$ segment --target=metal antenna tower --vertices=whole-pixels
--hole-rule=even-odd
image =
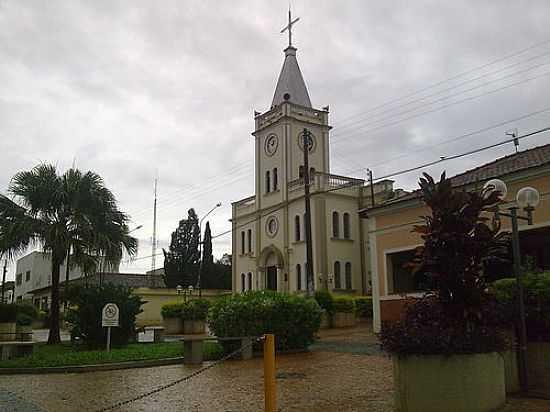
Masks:
[[[156,230],[157,220],[157,187],[158,177],[156,177],[154,183],[154,208],[153,225],[152,248],[152,263],[151,268],[152,272],[154,272],[156,267],[155,254],[156,256],[157,242]]]

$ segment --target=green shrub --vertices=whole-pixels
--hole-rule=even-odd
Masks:
[[[373,318],[373,304],[371,296],[359,296],[354,298],[356,311],[357,316],[363,318]]]
[[[171,303],[164,304],[161,309],[161,314],[163,318],[178,318],[182,316],[182,311],[184,306],[184,302],[169,302]]]
[[[400,321],[383,323],[380,338],[382,348],[390,353],[400,355],[443,355],[500,352],[508,346],[507,338],[500,328],[501,316],[501,311],[497,303],[493,301],[486,301],[482,307],[475,330],[463,324],[459,324],[452,318],[447,315],[443,304],[435,297],[429,296],[406,305]]]
[[[270,291],[256,291],[243,294],[228,296],[215,302],[210,309],[208,319],[210,329],[219,337],[260,336],[267,333],[274,333],[277,350],[300,349],[307,348],[314,340],[314,334],[319,330],[321,319],[321,309],[314,299],[309,299],[296,295],[283,294]]]
[[[198,298],[190,301],[185,304],[182,308],[181,315],[184,320],[206,320],[210,304],[208,300],[202,298]]]
[[[334,312],[353,313],[355,312],[355,303],[353,298],[351,297],[339,296],[341,297],[338,297],[334,298]]]
[[[526,317],[527,334],[529,341],[545,341],[550,342],[550,272],[542,273],[528,273],[522,276],[522,284],[524,288],[524,297]],[[497,281],[492,284],[491,289],[497,300],[504,305],[504,312],[507,314],[508,326],[513,327],[518,320],[516,278],[505,278]]]
[[[320,307],[325,310],[328,315],[332,315],[334,312],[334,298],[328,290],[323,289],[315,292],[314,297]]]
[[[0,304],[0,323],[11,323],[16,321],[17,307],[15,304]]]
[[[24,313],[18,313],[16,319],[16,321],[17,325],[22,326],[28,326],[32,325],[33,318],[30,316]]]
[[[25,303],[19,303],[15,306],[17,306],[17,313],[19,314],[23,314],[31,318],[32,319],[37,319],[38,317],[38,312],[37,308],[33,305]]]
[[[114,346],[127,344],[129,340],[135,333],[135,326],[136,316],[142,312],[141,307],[144,303],[139,296],[133,295],[130,288],[109,284],[97,286],[82,286],[71,288],[69,300],[71,305],[67,315],[67,319],[71,325],[71,336],[80,338],[90,347],[104,346],[106,340],[107,328],[101,327],[102,309],[108,303],[115,303],[119,309],[119,327],[113,327],[111,331],[111,341]]]

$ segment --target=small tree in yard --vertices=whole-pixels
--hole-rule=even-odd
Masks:
[[[199,246],[199,221],[195,210],[191,208],[188,212],[188,218],[180,221],[177,229],[172,233],[169,251],[163,250],[165,258],[164,266],[165,272],[165,282],[168,287],[173,288],[179,285],[183,287],[194,286],[196,285],[198,271],[200,259]]]
[[[489,224],[489,218],[484,216],[498,200],[498,193],[453,190],[451,182],[443,173],[438,183],[431,176],[424,174],[419,183],[423,199],[432,212],[432,216],[423,216],[424,223],[413,230],[422,235],[424,246],[417,249],[417,256],[412,263],[414,275],[421,274],[427,278],[434,292],[406,309],[402,321],[392,325],[384,325],[381,335],[382,345],[392,353],[471,353],[497,350],[503,343],[497,332],[497,314],[494,302],[488,293],[485,278],[486,267],[493,262],[507,259],[509,233],[500,233],[500,226],[494,221]]]
[[[60,266],[72,249],[71,263],[94,271],[99,261],[99,256],[109,265],[113,266],[119,263],[125,250],[132,256],[137,250],[137,240],[129,235],[128,216],[119,210],[114,195],[105,186],[100,176],[92,172],[83,173],[73,167],[60,176],[53,165],[42,164],[29,171],[20,172],[13,177],[8,193],[11,197],[0,195],[0,252],[12,258],[33,246],[38,246],[51,255],[51,271],[52,275],[49,343],[59,343]]]

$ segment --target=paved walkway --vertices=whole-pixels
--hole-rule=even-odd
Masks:
[[[375,338],[366,326],[354,329],[323,331],[319,342],[314,345],[311,352],[277,357],[278,406],[280,411],[301,412],[363,411],[376,412],[391,412],[393,391],[391,359],[380,353]],[[0,411],[27,412],[41,411],[14,399],[15,395],[50,412],[91,411],[137,395],[187,375],[196,369],[179,365],[161,367],[80,374],[0,376]],[[230,361],[215,367],[185,383],[180,384],[142,400],[127,405],[116,411],[196,411],[255,412],[263,410],[262,359],[255,359],[248,361]],[[550,411],[550,401],[511,399],[504,412],[526,411],[533,412]]]

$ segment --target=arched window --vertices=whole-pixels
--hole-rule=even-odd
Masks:
[[[298,215],[296,216],[295,217],[295,241],[300,241],[301,239],[301,231],[300,216]]]
[[[299,178],[303,178],[304,176],[304,167],[305,166],[301,165],[299,167]]]
[[[273,171],[273,191],[277,191],[278,189],[278,173],[277,168],[274,168]]]
[[[332,215],[332,219],[333,237],[335,238],[339,238],[340,233],[339,232],[339,213],[335,211],[334,211]]]
[[[341,266],[339,261],[336,261],[334,264],[334,288],[339,289],[341,289]]]
[[[345,239],[350,239],[351,235],[350,229],[350,217],[349,213],[344,213],[343,216],[343,235]]]
[[[348,290],[352,289],[352,271],[351,264],[350,262],[346,262],[345,267],[345,285]]]
[[[243,230],[241,233],[241,254],[244,254],[245,252],[245,233]]]
[[[248,252],[251,253],[252,251],[252,230],[250,229],[248,229]]]
[[[245,275],[243,272],[241,275],[241,291],[243,294],[246,290],[246,284]]]
[[[252,276],[253,276],[251,272],[249,272],[248,275],[248,290],[252,290]]]
[[[300,264],[297,264],[296,267],[296,277],[297,285],[296,289],[299,291],[300,289],[301,291],[303,287],[302,284],[302,273]]]
[[[266,171],[265,181],[266,189],[266,193],[269,193],[271,190],[271,186],[270,170]]]

